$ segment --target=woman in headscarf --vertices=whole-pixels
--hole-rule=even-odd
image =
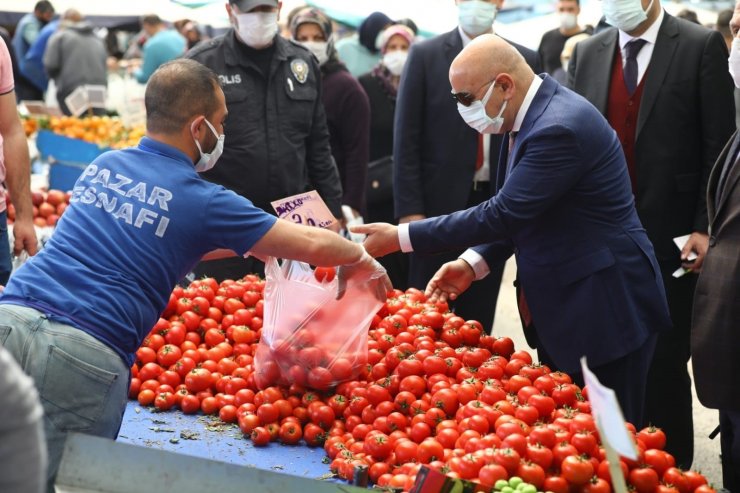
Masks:
[[[325,108],[332,152],[340,174],[343,190],[343,205],[348,205],[356,216],[365,214],[365,194],[368,158],[370,109],[367,96],[358,82],[338,59],[332,36],[332,23],[326,15],[314,8],[307,8],[298,12],[292,20],[290,28],[293,40],[305,47],[315,55],[320,65],[322,76],[322,100]]]
[[[373,181],[369,186],[387,188],[392,181],[392,166],[388,166],[392,157],[393,149],[394,116],[397,91],[410,46],[415,40],[414,32],[407,26],[395,23],[382,31],[379,37],[379,43],[382,55],[380,62],[369,72],[360,77],[359,81],[369,98],[371,110],[370,129],[370,163],[373,163],[373,176],[382,171],[387,175]],[[386,194],[378,194],[378,200],[368,200],[367,222],[384,222],[395,223],[393,197],[390,191]],[[385,267],[395,287],[402,289],[406,287],[408,266],[406,257],[397,253],[378,259]]]
[[[358,26],[357,32],[350,36],[345,37],[338,41],[337,46],[339,57],[346,65],[351,74],[356,77],[370,70],[377,62],[380,56],[379,49],[377,45],[379,34],[389,25],[393,24],[393,21],[385,14],[381,12],[373,12]]]

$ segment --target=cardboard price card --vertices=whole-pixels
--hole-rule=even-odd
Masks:
[[[272,207],[276,211],[278,218],[285,219],[300,224],[311,226],[316,226],[325,228],[331,226],[336,220],[324,202],[316,191],[310,191],[271,202]]]

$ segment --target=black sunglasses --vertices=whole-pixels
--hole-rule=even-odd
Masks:
[[[475,100],[475,96],[469,93],[465,92],[460,92],[458,93],[451,93],[452,97],[458,101],[461,104],[466,107],[469,107]]]
[[[452,92],[452,97],[465,107],[469,107],[476,99],[475,95],[467,92],[462,92],[456,93]],[[494,83],[495,79],[492,80],[480,87],[484,87],[493,83]]]

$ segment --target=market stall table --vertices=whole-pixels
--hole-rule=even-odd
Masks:
[[[244,438],[242,432],[236,424],[226,424],[220,421],[218,416],[206,416],[202,414],[186,415],[179,411],[154,412],[152,408],[143,407],[136,401],[129,401],[117,441],[126,443],[239,465],[254,467],[312,479],[323,479],[331,477],[328,464],[324,462],[326,455],[323,448],[309,448],[304,443],[294,446],[288,446],[272,443],[265,447],[254,447],[251,441]]]

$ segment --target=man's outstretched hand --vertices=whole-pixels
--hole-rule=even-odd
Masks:
[[[428,284],[425,291],[428,301],[432,302],[454,300],[470,286],[475,279],[475,273],[470,265],[462,259],[458,259],[444,264],[435,274]]]
[[[363,234],[367,235],[363,245],[368,253],[375,258],[384,256],[397,251],[401,249],[398,237],[398,227],[387,223],[369,223],[371,224],[358,225],[350,228],[351,233]]]

